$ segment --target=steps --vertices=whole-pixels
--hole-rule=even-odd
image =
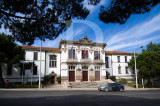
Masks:
[[[101,82],[70,82],[71,88],[97,88],[102,85],[106,85],[108,83],[105,81]]]

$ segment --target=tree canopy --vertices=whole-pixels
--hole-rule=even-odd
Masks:
[[[140,14],[145,13],[150,11],[152,7],[153,7],[159,3],[160,3],[160,0],[111,0],[111,2],[109,6],[107,7],[102,6],[101,8],[101,12],[99,14],[99,19],[105,23],[117,23],[124,24],[127,20],[132,14]]]
[[[10,64],[14,64],[19,62],[19,60],[24,58],[24,53],[25,53],[23,49],[15,43],[14,44],[14,39],[10,36],[8,34],[8,36],[3,33],[1,34],[0,35],[0,62],[2,62]]]
[[[0,83],[4,84],[4,81],[2,77],[2,66],[1,68],[2,63],[8,64],[7,65],[7,72],[10,72],[7,74],[11,74],[12,70],[12,64],[20,63],[18,62],[23,59],[24,59],[24,53],[25,53],[23,49],[21,47],[14,43],[14,39],[10,36],[9,35],[5,35],[3,32],[1,35],[0,33]]]
[[[160,51],[160,43],[155,43],[149,42],[151,43],[147,44],[147,48],[142,50],[142,52],[147,52],[151,51],[158,52]]]
[[[136,60],[137,64],[137,69],[139,69],[138,73],[139,77],[144,78],[150,78],[155,77],[160,75],[160,46],[159,46],[160,44],[158,43],[152,43],[152,42],[148,44],[146,49],[143,49],[142,53],[138,55],[137,59],[136,57],[137,62]],[[132,58],[128,64],[130,68],[131,67],[134,71],[135,63],[134,58]]]
[[[144,52],[137,57],[137,67],[139,70],[138,74],[139,74],[140,77],[145,78],[149,78],[154,77],[160,75],[160,51],[158,52],[151,51],[147,52]]]
[[[0,0],[0,27],[5,26],[3,27],[8,28],[14,38],[18,41],[25,44],[29,44],[29,45],[33,44],[35,39],[43,39],[41,40],[50,39],[55,39],[61,33],[67,30],[67,27],[71,24],[71,20],[70,23],[66,22],[67,20],[78,19],[84,19],[89,15],[89,11],[88,9],[84,7],[83,2],[85,0]],[[132,14],[137,14],[144,13],[150,11],[152,7],[153,7],[160,2],[159,0],[111,0],[111,5],[110,3],[109,7],[102,6],[99,15],[99,19],[104,22],[107,23],[118,23],[122,24],[126,22],[126,21],[130,16]],[[89,5],[95,5],[101,1],[99,0],[87,0]]]

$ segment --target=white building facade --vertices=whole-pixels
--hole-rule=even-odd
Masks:
[[[42,78],[46,75],[50,75],[51,77],[51,83],[55,83],[56,76],[60,76],[62,81],[76,82],[81,81],[103,81],[109,78],[109,76],[116,76],[117,79],[121,78],[125,78],[129,80],[133,80],[135,76],[133,72],[129,67],[128,69],[128,63],[131,58],[133,55],[133,53],[122,52],[118,51],[104,51],[105,46],[106,48],[106,43],[96,43],[89,40],[85,35],[84,38],[80,39],[77,41],[61,40],[59,44],[59,48],[52,48],[42,47],[40,53],[40,47],[28,46],[22,46],[22,47],[25,51],[25,62],[34,62],[36,66],[33,68],[24,71],[24,74],[23,71],[22,73],[20,68],[16,66],[16,65],[12,67],[12,71],[9,75],[6,70],[7,67],[4,63],[3,66],[2,75],[5,80],[9,80],[9,82],[21,82],[25,80],[29,81],[27,82],[34,81],[32,82],[38,81],[39,76],[39,72]]]

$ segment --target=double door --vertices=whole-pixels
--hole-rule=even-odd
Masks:
[[[82,80],[84,81],[88,81],[88,71],[83,71],[82,74]]]

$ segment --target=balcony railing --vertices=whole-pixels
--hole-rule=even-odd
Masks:
[[[103,60],[99,59],[101,60],[95,60],[94,58],[93,63],[102,64],[104,64]]]
[[[67,58],[66,61],[68,63],[77,63],[78,61],[79,60],[75,57],[76,58]]]
[[[90,63],[92,61],[89,59],[81,59],[80,62],[83,63]]]

